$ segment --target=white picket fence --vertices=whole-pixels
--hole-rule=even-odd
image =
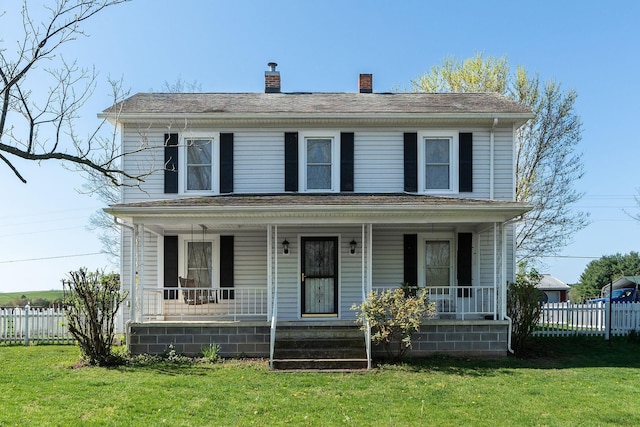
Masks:
[[[41,344],[71,344],[75,342],[74,338],[68,331],[65,320],[64,312],[63,308],[39,308],[27,306],[23,308],[0,308],[0,343],[17,344],[29,345],[29,343],[34,342]]]
[[[640,332],[640,303],[614,303],[610,311],[609,304],[599,303],[593,304],[559,303],[545,303],[543,308],[537,330],[533,332],[535,336],[561,336],[584,335],[594,335],[608,337],[609,331],[615,336],[625,335],[633,331]],[[609,330],[609,322],[611,317],[611,325]]]

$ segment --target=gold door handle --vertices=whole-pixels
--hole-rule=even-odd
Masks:
[[[305,280],[305,275],[303,272],[301,275],[301,281],[304,282]]]

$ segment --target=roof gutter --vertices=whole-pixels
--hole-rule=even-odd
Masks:
[[[273,112],[267,113],[226,113],[222,112],[208,113],[176,113],[156,112],[134,113],[119,113],[103,112],[98,114],[98,118],[107,120],[114,125],[118,123],[148,122],[203,121],[236,123],[253,124],[258,124],[286,122],[306,122],[310,121],[342,123],[360,121],[395,124],[399,122],[422,122],[447,120],[452,121],[465,121],[474,120],[492,124],[498,117],[502,122],[513,123],[517,128],[533,117],[531,113],[507,113],[497,114],[492,112],[482,113],[452,113],[448,112],[428,113],[406,113],[382,112],[354,113],[342,112],[320,113]]]

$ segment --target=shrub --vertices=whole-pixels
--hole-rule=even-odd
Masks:
[[[515,283],[510,283],[507,292],[507,314],[512,320],[512,345],[515,352],[518,353],[525,351],[529,340],[539,321],[545,296],[544,292],[534,287],[539,284],[542,277],[534,268],[527,272],[525,265],[521,265],[517,274]]]
[[[383,345],[388,357],[394,361],[400,361],[412,345],[412,334],[418,331],[422,320],[426,317],[434,317],[436,313],[435,303],[429,302],[425,288],[417,292],[407,292],[406,287],[393,290],[386,290],[380,293],[373,291],[368,295],[367,299],[359,305],[354,304],[351,309],[356,311],[357,320],[363,331],[367,326],[371,328],[372,334],[371,338],[374,343]]]
[[[106,274],[100,271],[88,272],[86,268],[82,268],[69,274],[70,280],[63,280],[65,318],[70,332],[78,343],[84,361],[90,365],[107,366],[116,364],[120,359],[111,351],[115,338],[115,318],[121,304],[125,297],[120,291],[120,284],[119,275],[114,273]]]

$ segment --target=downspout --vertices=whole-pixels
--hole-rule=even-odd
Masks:
[[[498,118],[494,118],[493,121],[492,126],[490,130],[490,193],[489,197],[492,201],[494,198],[494,182],[495,172],[494,170],[495,166],[495,162],[494,158],[495,156],[495,151],[494,130],[498,123]]]

